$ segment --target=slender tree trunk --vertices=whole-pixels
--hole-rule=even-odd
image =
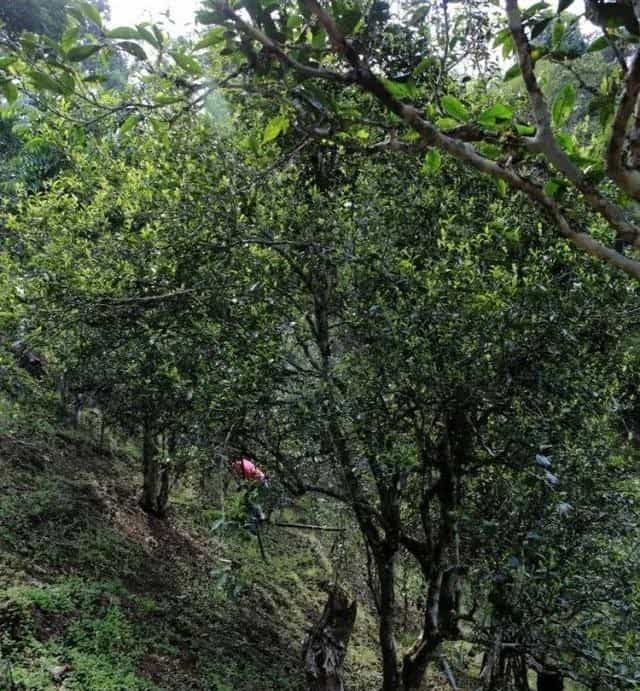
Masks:
[[[168,503],[169,485],[169,474],[167,468],[162,468],[160,461],[161,457],[157,441],[157,436],[151,422],[147,417],[143,425],[143,491],[141,501],[142,508],[148,513],[162,517],[165,516]]]
[[[336,585],[332,587],[321,617],[311,631],[303,647],[303,653],[308,691],[344,691],[343,672],[343,664],[349,640],[354,626],[357,610],[357,601],[350,602],[346,593]]]
[[[399,672],[394,633],[395,598],[395,565],[393,555],[383,554],[376,557],[380,592],[380,608],[379,639],[381,648],[383,671],[383,684],[382,691],[399,691],[401,682]]]

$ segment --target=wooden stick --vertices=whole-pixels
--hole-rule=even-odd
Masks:
[[[279,522],[275,522],[272,524],[279,527],[299,529],[312,530],[316,530],[334,532],[344,532],[345,528],[329,526],[325,526],[309,524],[287,523]]]

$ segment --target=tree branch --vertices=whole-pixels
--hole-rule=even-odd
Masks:
[[[361,58],[351,42],[343,36],[333,18],[314,0],[303,0],[307,9],[318,18],[328,35],[335,51],[344,57],[353,69],[347,74],[308,67],[290,58],[283,49],[258,29],[243,20],[221,0],[217,4],[224,17],[233,21],[238,28],[278,56],[282,62],[304,75],[346,83],[357,83],[364,91],[373,95],[407,125],[419,134],[425,146],[435,146],[458,160],[469,164],[479,171],[502,180],[514,189],[522,192],[533,202],[544,210],[556,225],[561,235],[580,249],[640,280],[640,263],[608,247],[585,232],[573,230],[556,201],[539,186],[522,177],[511,169],[481,155],[470,145],[443,133],[413,106],[404,104],[394,96]],[[609,202],[598,194],[598,200],[586,200],[591,203],[598,202],[600,213],[615,216]],[[633,241],[638,237],[638,232],[630,225],[629,239]],[[514,0],[507,0],[508,5],[517,6]]]
[[[640,199],[640,172],[626,167],[624,161],[624,149],[629,119],[634,111],[640,92],[640,48],[635,54],[626,76],[624,88],[613,123],[611,138],[608,145],[606,162],[608,174],[623,190],[636,199]]]
[[[548,105],[536,78],[530,51],[530,45],[523,26],[517,0],[507,0],[506,5],[509,27],[517,49],[522,74],[536,119],[537,129],[535,137],[525,139],[525,143],[532,151],[543,154],[553,166],[566,176],[569,180],[583,195],[585,200],[594,211],[604,217],[616,232],[617,237],[633,245],[640,244],[640,231],[628,221],[622,209],[611,202],[586,180],[584,173],[576,166],[558,144],[553,133]]]

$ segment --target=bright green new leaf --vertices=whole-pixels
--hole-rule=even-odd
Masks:
[[[554,100],[552,106],[552,122],[557,127],[562,126],[566,121],[571,113],[576,101],[576,90],[572,84],[568,83],[559,91]]]
[[[440,129],[445,130],[452,129],[458,126],[458,121],[452,118],[447,117],[443,118],[436,119],[436,124]]]
[[[225,38],[224,36],[226,29],[222,27],[216,27],[205,34],[194,46],[194,50],[201,50],[223,42]]]
[[[123,41],[116,44],[123,50],[140,60],[147,60],[147,56],[143,48],[139,45],[135,43],[128,41]]]
[[[513,117],[513,110],[505,104],[498,103],[486,110],[479,116],[478,121],[481,124],[486,127],[494,127],[499,124],[503,124],[511,121]]]
[[[138,114],[132,114],[127,117],[122,123],[119,128],[119,131],[124,134],[130,131],[137,125],[141,118]]]
[[[534,126],[527,124],[516,123],[515,128],[518,135],[525,136],[531,136],[535,134],[536,129]]]
[[[441,157],[440,152],[436,149],[432,148],[426,153],[424,160],[421,170],[423,174],[429,175],[433,175],[440,169],[441,165]]]
[[[171,52],[171,54],[177,64],[183,69],[193,75],[199,75],[202,71],[200,64],[192,57],[176,51],[177,52]]]
[[[117,27],[107,32],[106,35],[109,38],[115,39],[130,40],[140,40],[140,35],[137,29],[132,27],[122,26],[121,27]]]
[[[0,91],[5,97],[10,104],[16,101],[18,96],[18,92],[16,87],[14,83],[8,80],[3,80],[5,81],[0,81]]]
[[[443,110],[446,114],[459,121],[464,122],[469,120],[469,113],[465,106],[456,98],[449,95],[444,95],[441,100],[441,105]]]
[[[276,139],[280,134],[288,129],[289,123],[289,119],[285,116],[281,115],[271,119],[267,124],[264,130],[263,137],[263,143],[267,143]]]
[[[87,59],[102,49],[104,47],[99,44],[87,44],[85,45],[79,45],[72,48],[66,53],[66,58],[72,62],[78,62]]]
[[[508,185],[506,181],[501,178],[495,178],[495,184],[498,191],[501,197],[506,197],[508,189]]]
[[[384,83],[387,89],[395,98],[400,100],[416,98],[417,94],[415,86],[412,82],[396,82],[385,78]]]

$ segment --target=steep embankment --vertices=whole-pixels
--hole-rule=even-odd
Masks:
[[[254,539],[240,530],[221,536],[210,531],[211,519],[194,492],[182,491],[167,522],[148,517],[137,507],[137,463],[125,454],[102,454],[84,439],[54,437],[46,444],[6,437],[0,439],[0,688],[105,691],[179,690],[200,689],[211,691],[304,690],[299,649],[307,626],[319,612],[325,597],[318,584],[330,575],[329,537],[271,529],[265,537],[270,563],[262,563]],[[377,665],[371,616],[362,607],[349,655],[350,690],[367,691],[377,686]]]

